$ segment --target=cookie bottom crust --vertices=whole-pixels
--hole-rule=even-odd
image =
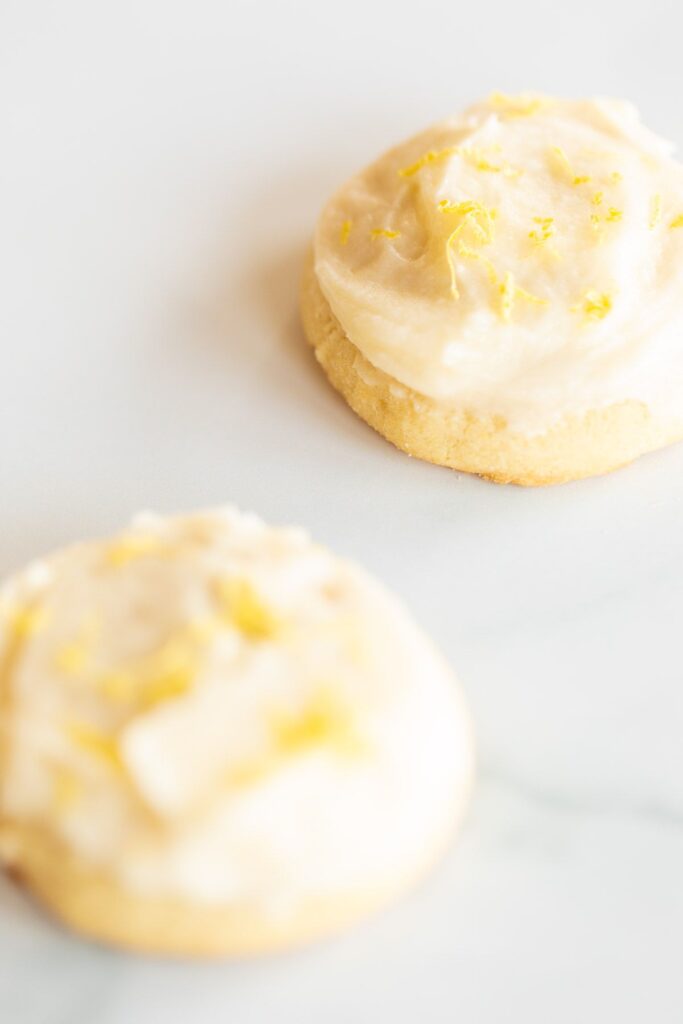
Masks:
[[[295,948],[337,933],[368,916],[385,908],[424,878],[445,851],[468,803],[473,778],[469,776],[460,789],[446,833],[427,849],[422,863],[398,872],[381,886],[327,897],[311,898],[292,909],[268,914],[254,904],[224,906],[159,897],[148,897],[122,886],[106,872],[92,866],[41,826],[4,821],[0,826],[0,850],[8,873],[54,916],[75,931],[103,943],[145,953],[194,958],[247,957]]]
[[[384,372],[372,366],[346,335],[321,291],[310,255],[304,271],[301,293],[301,312],[305,333],[329,381],[361,418],[402,451],[423,460],[484,477],[496,482],[532,486],[555,484],[610,472],[649,452],[683,438],[683,423],[659,422],[644,403],[632,399],[576,416],[567,417],[543,434],[530,436],[512,431],[501,417],[483,417],[438,402],[403,385]]]

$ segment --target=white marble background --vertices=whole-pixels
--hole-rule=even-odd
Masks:
[[[626,95],[637,101],[650,125],[682,143],[680,19],[667,2],[483,3],[338,3],[14,2],[0,6],[0,573],[63,541],[111,530],[141,506],[167,511],[232,500],[275,521],[301,523],[334,548],[365,563],[398,591],[457,666],[475,714],[480,744],[480,780],[462,840],[429,882],[401,905],[347,936],[299,954],[239,965],[175,964],[137,959],[68,938],[7,883],[0,884],[0,1021],[4,1024],[374,1024],[378,1021],[442,1024],[675,1024],[683,1019],[683,671],[683,447],[658,454],[608,478],[537,492],[497,487],[409,460],[366,429],[328,389],[303,344],[295,310],[300,261],[318,208],[333,186],[388,144],[493,88]]]

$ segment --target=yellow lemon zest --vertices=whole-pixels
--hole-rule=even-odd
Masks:
[[[420,158],[409,166],[399,169],[398,174],[403,177],[410,177],[416,174],[425,166],[439,162],[453,156],[459,156],[468,162],[476,169],[483,172],[500,173],[509,178],[518,177],[524,172],[505,161],[499,162],[492,162],[489,158],[485,149],[471,146],[450,146],[440,150],[429,150]],[[487,149],[498,151],[501,147],[493,146]]]
[[[485,269],[490,281],[494,285],[498,285],[498,275],[495,267],[491,260],[486,257],[480,252],[467,246],[461,242],[458,246],[458,254],[465,258],[479,261]]]
[[[227,774],[227,784],[235,786],[248,786],[256,783],[280,766],[283,760],[323,748],[331,749],[344,756],[353,756],[363,752],[365,747],[357,733],[349,711],[328,688],[323,688],[313,695],[297,713],[278,712],[270,717],[270,749],[232,767]]]
[[[683,227],[683,213],[673,218],[669,225],[670,229],[675,229]]]
[[[491,283],[497,290],[500,297],[500,314],[503,320],[507,322],[511,320],[514,303],[518,300],[525,301],[537,305],[546,305],[548,301],[532,294],[516,284],[512,272],[506,271],[501,279],[493,263],[479,252],[460,244],[458,248],[459,255],[481,262]]]
[[[36,604],[28,604],[14,608],[10,613],[8,623],[8,632],[15,641],[24,641],[42,629],[47,621],[47,615],[44,608]]]
[[[559,146],[551,146],[548,152],[548,156],[551,168],[555,173],[575,186],[589,183],[591,180],[590,176],[576,174],[563,148]]]
[[[399,176],[410,177],[416,174],[424,167],[430,164],[437,163],[452,156],[459,156],[470,163],[478,170],[483,172],[500,173],[507,177],[518,177],[524,172],[504,161],[495,163],[489,159],[485,150],[479,147],[465,146],[450,146],[438,151],[432,150],[428,151],[413,164],[399,170]],[[500,147],[488,147],[492,149]]]
[[[469,200],[458,203],[452,203],[447,200],[441,200],[438,207],[446,214],[453,213],[461,217],[460,222],[450,234],[446,244],[446,250],[451,278],[451,291],[454,297],[458,298],[455,256],[478,261],[483,266],[491,283],[499,292],[501,299],[500,313],[505,321],[510,319],[514,303],[517,299],[544,306],[547,301],[531,294],[515,284],[513,275],[508,270],[501,279],[492,261],[482,254],[481,248],[492,241],[495,212],[478,202]],[[553,218],[541,218],[549,229]]]
[[[350,752],[358,747],[358,742],[349,712],[329,690],[323,689],[314,695],[297,715],[289,716],[276,716],[272,721],[273,736],[277,752],[281,755],[290,756],[319,746],[330,746],[342,752]]]
[[[457,153],[459,147],[455,146],[451,146],[440,150],[430,150],[425,153],[419,159],[409,166],[399,169],[398,174],[403,177],[410,177],[416,174],[424,167],[428,165],[445,159]]]
[[[400,236],[400,232],[384,228],[376,228],[371,231],[370,234],[371,239],[377,239],[382,237],[390,239],[396,238]]]
[[[189,669],[178,669],[174,672],[169,672],[152,679],[144,688],[142,695],[142,704],[144,708],[149,709],[159,704],[183,695],[188,692],[195,673]]]
[[[446,199],[439,201],[438,207],[443,214],[450,214],[454,213],[463,217],[471,214],[481,223],[489,241],[493,238],[493,223],[497,216],[497,210],[486,206],[474,200],[467,200],[454,203]]]
[[[553,217],[533,217],[533,223],[539,226],[529,232],[528,237],[537,245],[542,245],[556,234],[556,230]]]
[[[158,552],[161,548],[160,538],[150,533],[138,533],[132,532],[124,535],[108,544],[105,553],[106,563],[112,568],[120,568],[136,560]]]
[[[199,653],[195,644],[189,642],[187,634],[182,632],[165,642],[138,670],[138,699],[143,708],[148,708],[183,695],[188,691],[198,671]]]
[[[83,723],[71,723],[67,728],[68,736],[77,747],[109,766],[118,770],[122,770],[122,764],[117,742],[115,738],[90,725]]]
[[[597,206],[602,204],[604,197],[604,193],[601,191],[597,191],[591,198],[591,203]]]
[[[652,230],[658,225],[661,219],[661,194],[657,194],[653,196],[650,204],[649,227]]]
[[[353,224],[352,221],[347,219],[342,224],[340,230],[339,239],[341,246],[347,245]]]
[[[607,212],[602,216],[596,213],[591,213],[590,218],[591,226],[593,230],[598,236],[602,236],[602,229],[604,224],[615,223],[621,221],[623,217],[623,211],[615,207],[609,207]]]
[[[585,292],[581,302],[570,308],[574,312],[582,312],[587,319],[594,320],[604,319],[612,309],[612,300],[608,293],[602,293],[594,289],[590,289]]]
[[[440,211],[445,214],[455,214],[461,220],[451,232],[446,242],[446,254],[451,280],[450,288],[452,296],[457,299],[459,295],[454,255],[456,244],[461,255],[466,255],[465,249],[489,244],[493,237],[493,225],[496,215],[495,211],[473,200],[452,203],[446,199],[439,202]]]
[[[517,300],[525,301],[537,305],[546,305],[547,301],[532,294],[517,285],[514,280],[514,276],[511,271],[506,271],[498,286],[501,299],[501,316],[504,321],[509,322],[511,318],[514,304]]]
[[[254,640],[264,640],[272,638],[280,631],[282,623],[279,618],[265,603],[250,582],[244,579],[229,579],[217,581],[217,590],[223,616],[245,636]]]
[[[478,170],[483,172],[500,173],[505,177],[514,178],[521,176],[524,172],[506,162],[498,163],[492,163],[488,158],[484,150],[476,147],[461,147],[458,154]]]
[[[496,91],[489,98],[489,103],[506,118],[519,118],[533,116],[549,106],[549,100],[545,98],[532,96],[525,94],[509,95]]]
[[[133,705],[143,709],[148,709],[158,704],[181,696],[189,690],[199,671],[202,647],[209,640],[208,636],[200,638],[190,627],[179,630],[156,650],[131,665],[115,668],[102,674],[96,684],[101,694],[114,703],[122,705]]]
[[[65,675],[77,677],[85,672],[91,659],[95,642],[100,631],[101,625],[97,618],[90,616],[81,626],[75,638],[70,642],[63,645],[55,654],[54,663],[56,669]]]

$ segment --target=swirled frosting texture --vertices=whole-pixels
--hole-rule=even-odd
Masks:
[[[315,269],[322,291],[349,338],[372,365],[425,396],[483,415],[503,417],[514,430],[541,433],[561,418],[626,400],[640,400],[666,419],[683,420],[683,167],[671,158],[671,146],[644,128],[631,104],[605,99],[570,101],[529,94],[513,97],[497,94],[456,118],[436,125],[394,149],[341,188],[322,213],[315,239]]]
[[[400,606],[368,576],[308,540],[300,531],[268,528],[257,519],[228,509],[179,519],[142,518],[125,534],[111,541],[78,545],[19,575],[3,589],[0,601],[0,666],[3,700],[0,818],[47,827],[79,855],[137,892],[224,904],[255,904],[268,913],[297,908],[298,900],[380,887],[416,867],[447,830],[472,764],[467,722],[449,671]]]

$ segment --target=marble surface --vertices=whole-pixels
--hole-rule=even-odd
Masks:
[[[396,1021],[472,1024],[680,1021],[683,1015],[683,708],[680,634],[683,595],[683,447],[662,452],[608,478],[538,492],[497,487],[407,459],[365,428],[327,388],[303,343],[295,309],[300,264],[317,210],[335,184],[386,145],[493,88],[626,95],[638,102],[651,126],[683,143],[680,97],[680,20],[663,0],[628,5],[583,0],[557,7],[529,0],[464,7],[425,0],[415,7],[377,3],[140,3],[7,3],[0,13],[0,231],[2,400],[0,404],[0,573],[71,538],[108,532],[141,506],[170,511],[232,500],[277,522],[299,522],[336,549],[364,563],[398,591],[457,666],[475,715],[480,747],[480,778],[462,839],[426,884],[397,907],[344,937],[300,953],[253,963],[196,965],[139,959],[88,945],[63,933],[7,882],[0,883],[0,1020],[5,1024],[240,1024]]]

